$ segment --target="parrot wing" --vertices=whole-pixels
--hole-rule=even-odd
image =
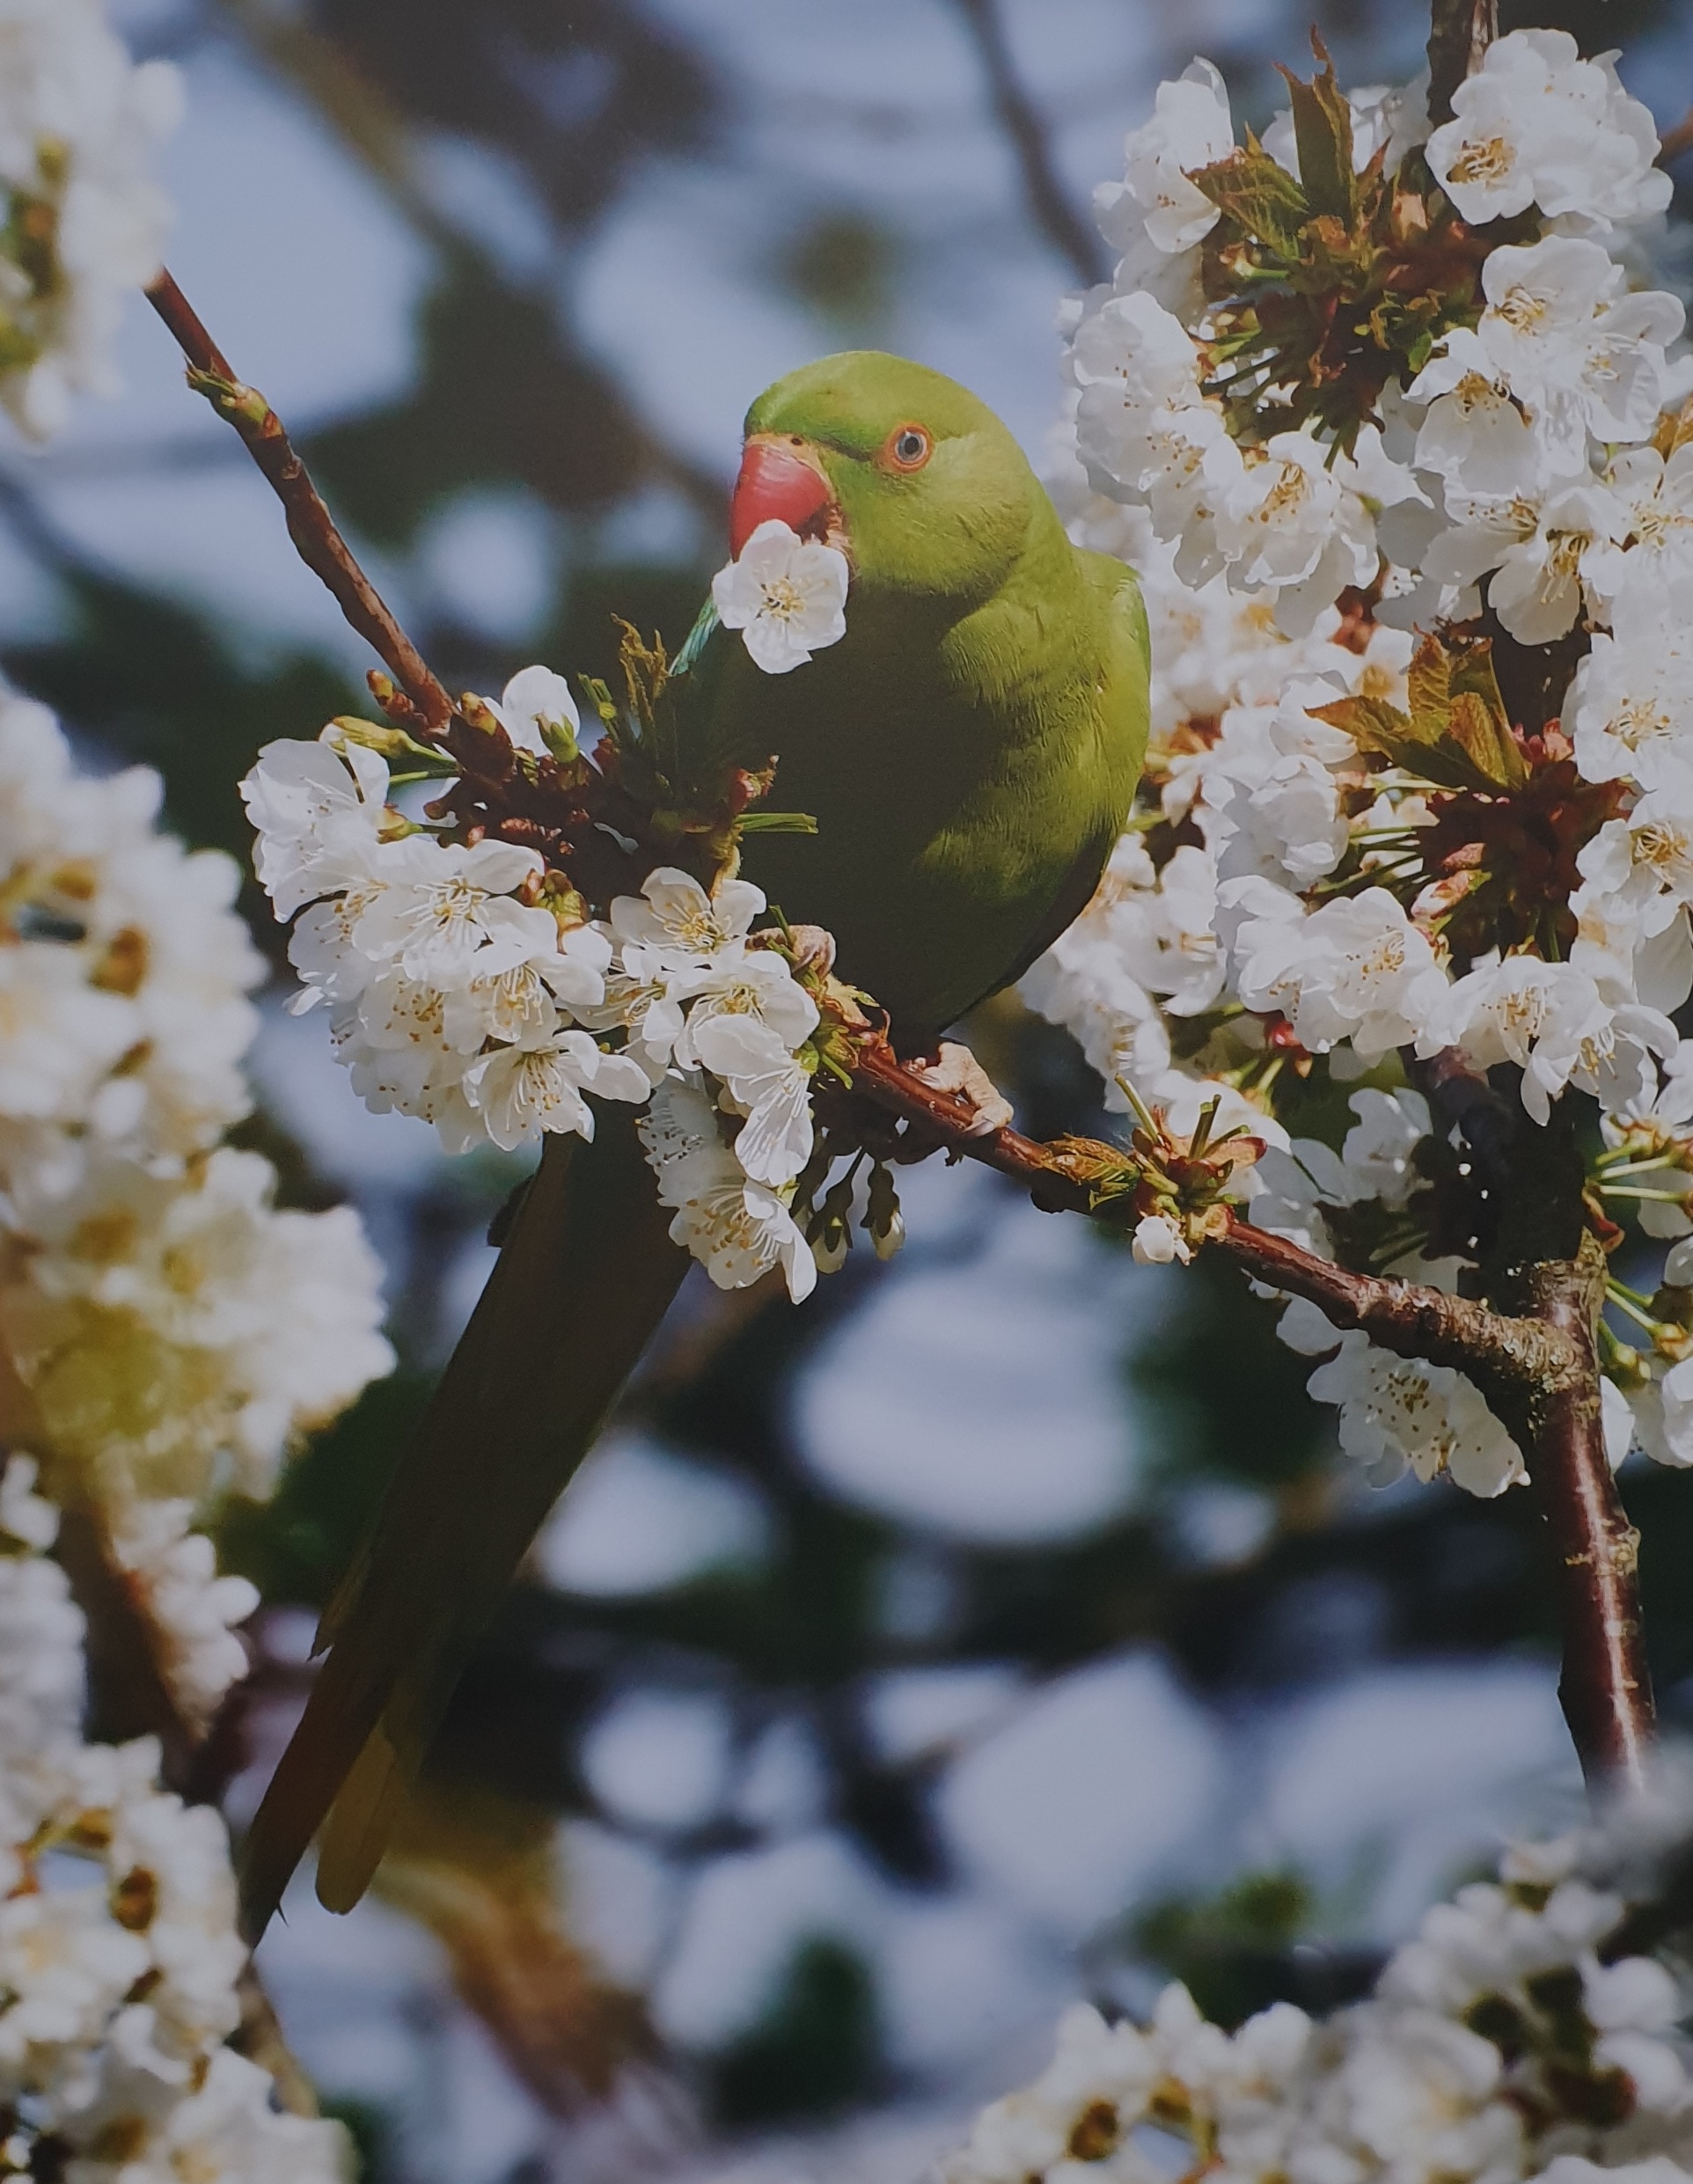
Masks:
[[[1148,721],[1147,697],[1151,644],[1144,604],[1137,579],[1125,564],[1105,555],[1080,551],[1075,554],[1087,586],[1104,609],[1104,667],[1094,711],[1101,744],[1097,769],[1102,779],[1116,776],[1127,788],[1102,799],[1098,824],[1082,845],[1028,943],[997,989],[1014,985],[1067,930],[1090,902],[1119,838],[1144,758]],[[1125,740],[1118,724],[1125,717],[1135,724]]]

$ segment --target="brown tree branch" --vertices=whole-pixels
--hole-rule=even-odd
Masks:
[[[370,583],[345,542],[276,415],[264,398],[240,380],[167,270],[147,289],[148,298],[177,341],[189,366],[189,382],[233,426],[283,506],[289,534],[302,559],[330,591],[349,625],[370,643],[412,703],[429,735],[443,741],[455,713],[452,701]]]
[[[1666,167],[1675,163],[1693,149],[1693,107],[1682,118],[1662,133],[1656,165]]]
[[[1532,1316],[1507,1316],[1431,1286],[1358,1273],[1308,1252],[1291,1241],[1232,1217],[1226,1230],[1206,1246],[1233,1260],[1251,1278],[1316,1304],[1338,1330],[1361,1329],[1379,1346],[1396,1355],[1463,1370],[1483,1386],[1526,1392],[1563,1386],[1582,1367],[1581,1351],[1561,1331]],[[1087,1149],[1081,1140],[1044,1145],[1009,1129],[973,1136],[973,1110],[960,1096],[931,1088],[878,1040],[861,1045],[854,1061],[854,1086],[878,1105],[930,1132],[951,1156],[973,1158],[1023,1184],[1044,1210],[1074,1210],[1122,1226],[1123,1203],[1096,1202],[1084,1177]]]
[[[1431,33],[1427,44],[1430,75],[1428,109],[1430,118],[1437,126],[1453,119],[1452,96],[1460,84],[1480,66],[1487,48],[1499,35],[1498,0],[1433,0]]]
[[[1110,266],[1100,238],[1073,204],[1058,173],[1046,128],[1016,70],[997,0],[956,0],[986,75],[995,114],[1011,144],[1034,221],[1084,285],[1091,286],[1108,277]]]
[[[1604,1444],[1595,1334],[1605,1277],[1603,1250],[1581,1228],[1579,1182],[1558,1172],[1569,1152],[1556,1130],[1518,1132],[1499,1092],[1447,1055],[1424,1073],[1438,1119],[1463,1125],[1484,1151],[1493,1186],[1506,1201],[1503,1257],[1491,1305],[1425,1286],[1352,1272],[1236,1218],[1209,1244],[1260,1282],[1316,1304],[1338,1330],[1360,1329],[1388,1352],[1465,1372],[1525,1453],[1554,1544],[1563,1652],[1560,1698],[1586,1777],[1596,1789],[1640,1789],[1653,1735],[1653,1711],[1636,1575],[1638,1539],[1620,1504]],[[972,1137],[968,1103],[929,1087],[874,1040],[860,1048],[854,1079],[860,1092],[934,1137],[953,1156],[972,1157],[1022,1184],[1043,1207],[1075,1209],[1121,1223],[1124,1201],[1096,1205],[1075,1168],[1088,1165],[1081,1146],[1044,1146],[1009,1130]]]
[[[1576,1266],[1535,1269],[1540,1312],[1585,1352],[1581,1378],[1548,1394],[1535,1447],[1536,1478],[1556,1550],[1565,1646],[1559,1697],[1590,1782],[1639,1791],[1645,1787],[1648,1760],[1654,1736],[1654,1710],[1638,1583],[1638,1536],[1620,1502],[1605,1445],[1594,1334],[1604,1287],[1604,1260],[1597,1241],[1589,1235]]]

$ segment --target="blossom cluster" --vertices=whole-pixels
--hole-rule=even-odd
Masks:
[[[1668,201],[1648,113],[1564,33],[1520,30],[1495,42],[1431,134],[1423,87],[1344,98],[1327,70],[1260,141],[1238,145],[1220,76],[1203,61],[1166,86],[1098,207],[1122,264],[1071,311],[1068,400],[1054,485],[1078,542],[1123,556],[1140,571],[1153,630],[1154,743],[1139,808],[1091,908],[1023,982],[1031,1004],[1074,1030],[1120,1106],[1126,1082],[1156,1107],[1220,1084],[1263,1110],[1254,1217],[1352,1265],[1455,1286],[1479,1250],[1462,1161],[1412,1088],[1420,1066],[1447,1055],[1480,1073],[1511,1065],[1530,1127],[1572,1093],[1598,1103],[1606,1140],[1589,1181],[1609,1238],[1685,1236],[1693,1224],[1693,1050],[1671,1019],[1693,992],[1693,729],[1686,631],[1693,620],[1693,381],[1677,299],[1637,281],[1641,224]],[[1523,1458],[1462,1375],[1385,1357],[1301,1307],[1283,1321],[1294,1346],[1323,1354],[1312,1392],[1341,1406],[1341,1441],[1380,1478],[1408,1466],[1492,1494],[1524,1477]],[[1610,1287],[1631,1338],[1605,1333],[1610,1446],[1693,1462],[1693,1382],[1679,1259],[1655,1286]],[[1279,1097],[1358,1083],[1345,1147],[1275,1134]]]
[[[297,916],[289,951],[304,983],[296,1007],[327,1006],[332,1039],[369,1105],[429,1120],[451,1152],[484,1143],[515,1151],[553,1132],[593,1137],[596,1099],[643,1106],[641,1130],[675,1235],[723,1287],[744,1286],[780,1265],[795,1299],[815,1282],[817,1261],[789,1207],[814,1148],[810,1096],[820,1011],[774,929],[753,931],[766,900],[748,882],[720,876],[713,891],[678,867],[658,865],[634,894],[613,896],[601,918],[531,849],[490,839],[465,846],[392,805],[388,759],[337,722],[316,741],[268,744],[243,788],[258,834],[256,868],[281,917]],[[577,709],[561,677],[531,667],[489,706],[522,751],[541,751],[544,729],[576,730]]]
[[[134,65],[106,24],[102,0],[0,0],[0,402],[31,437],[45,438],[60,429],[74,392],[109,392],[114,385],[111,350],[124,299],[158,274],[170,207],[151,173],[157,147],[175,126],[180,106],[178,73],[162,61]]]
[[[53,1499],[92,1507],[150,1611],[184,1713],[203,1720],[246,1662],[231,1629],[256,1603],[244,1579],[217,1577],[210,1542],[191,1526],[217,1492],[268,1493],[285,1451],[389,1368],[377,1264],[350,1208],[311,1214],[275,1206],[275,1172],[265,1158],[220,1141],[252,1105],[240,1060],[258,1025],[249,994],[263,970],[234,905],[238,874],[221,854],[187,854],[156,824],[160,784],[145,768],[99,777],[77,772],[61,729],[43,707],[0,691],[0,1433],[35,1450]]]
[[[1632,2184],[1679,2184],[1693,2167],[1693,2085],[1687,2045],[1675,2028],[1688,1999],[1660,1961],[1605,1950],[1625,1908],[1622,1896],[1577,1871],[1583,1845],[1574,1837],[1508,1851],[1498,1882],[1472,1884],[1427,1915],[1417,1936],[1390,1959],[1371,1997],[1318,2024],[1289,2003],[1278,2004],[1230,2032],[1206,2020],[1183,1986],[1166,1988],[1147,2026],[1107,2022],[1094,2008],[1078,2004],[1059,2021],[1055,2059],[1037,2082],[984,2110],[965,2148],[941,2166],[942,2184],[1138,2183],[1182,2166],[1242,2184],[1356,2184],[1365,2177],[1590,2184],[1621,2176]]]
[[[242,2019],[238,1983],[245,1966],[226,1832],[215,1809],[187,1806],[158,1786],[159,1748],[150,1739],[114,1748],[81,1741],[84,1623],[58,1565],[47,1557],[58,1528],[58,1512],[36,1492],[33,1461],[13,1455],[0,1475],[0,2161],[6,2174],[72,2174],[83,2184],[176,2184],[180,2178],[252,2180],[253,2184],[339,2184],[348,2151],[341,2126],[280,2112],[269,2073],[224,2044]]]

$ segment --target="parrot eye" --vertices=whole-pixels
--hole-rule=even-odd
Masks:
[[[929,458],[933,446],[931,436],[926,429],[919,425],[908,424],[897,429],[887,443],[887,453],[893,465],[901,471],[911,472],[920,468]]]

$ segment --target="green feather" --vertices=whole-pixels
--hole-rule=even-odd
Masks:
[[[817,834],[753,831],[744,846],[744,869],[788,915],[835,934],[842,973],[888,1008],[907,1045],[926,1040],[1024,968],[1084,907],[1127,815],[1146,744],[1148,709],[1147,624],[1132,575],[1118,563],[1076,550],[1011,436],[978,399],[937,373],[863,351],[823,361],[779,383],[752,407],[747,429],[803,440],[829,473],[847,531],[853,570],[846,637],[787,676],[762,675],[707,606],[678,659],[680,731],[755,768],[777,755],[776,807],[816,816]],[[553,1138],[483,1297],[319,1632],[330,1655],[253,1823],[243,1858],[244,1918],[256,1938],[326,1814],[319,1892],[334,1909],[357,1901],[464,1664],[550,1506],[572,1477],[676,1290],[687,1260],[672,1242],[627,1112],[604,1110],[591,1147]],[[914,421],[930,432],[934,451],[921,471],[898,474],[877,460],[892,433]]]

